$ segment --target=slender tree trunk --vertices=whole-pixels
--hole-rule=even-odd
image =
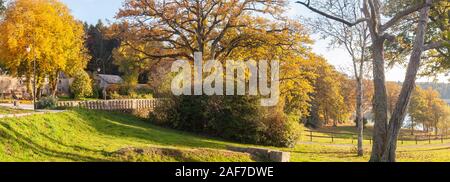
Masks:
[[[370,157],[370,162],[380,162],[385,148],[385,143],[387,136],[387,93],[385,83],[385,72],[384,65],[385,67],[384,54],[384,38],[377,38],[373,43],[372,50],[373,48],[373,72],[374,80],[373,78],[374,86],[374,98],[373,102],[374,124],[373,141],[371,159]]]
[[[357,151],[358,149],[357,155],[359,156],[363,156],[364,154],[363,144],[364,136],[364,110],[363,106],[364,98],[364,90],[363,86],[364,76],[364,68],[366,48],[366,38],[364,38],[363,41],[364,42],[361,46],[361,56],[359,64],[359,73],[357,68],[356,67],[357,60],[354,57],[353,59],[355,75],[356,75],[357,87],[356,111],[358,127],[358,138]],[[365,36],[367,33],[367,29],[365,29],[364,34]]]
[[[438,134],[438,122],[440,121],[436,120],[434,124],[435,132],[436,137]]]
[[[426,28],[427,30],[428,18],[430,8],[432,1],[430,0],[426,0],[426,5],[420,12],[420,16],[413,48],[408,66],[406,75],[404,83],[398,100],[394,111],[390,120],[389,125],[388,135],[389,137],[386,144],[386,148],[383,154],[382,161],[387,162],[395,162],[396,156],[397,139],[404,120],[406,115],[406,111],[411,97],[412,92],[415,86],[415,82],[418,70],[419,70],[421,57],[423,50]]]
[[[356,116],[358,127],[358,147],[357,145],[358,152],[358,156],[362,156],[364,155],[363,146],[363,130],[364,126],[363,117],[362,106],[363,94],[362,81],[361,76],[363,75],[360,75],[360,78],[357,79],[357,87],[356,94],[357,92],[356,107]]]
[[[26,74],[26,78],[27,82],[26,80],[27,84],[26,82],[27,92],[32,97],[30,98],[26,98],[28,99],[32,99],[34,94],[33,91],[32,81],[31,76],[30,74]]]
[[[59,75],[60,72],[58,70],[52,79],[51,80],[51,84],[50,82],[52,91],[51,95],[54,97],[56,96],[57,88],[58,87]]]

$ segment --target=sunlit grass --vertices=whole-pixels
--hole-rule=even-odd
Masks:
[[[0,119],[0,161],[253,161],[258,160],[248,154],[232,152],[226,149],[230,146],[255,147],[264,147],[291,152],[291,162],[368,162],[371,146],[368,140],[364,143],[365,157],[356,157],[356,141],[352,144],[350,139],[338,139],[333,143],[328,139],[315,139],[311,143],[304,133],[296,148],[280,148],[242,144],[222,140],[164,128],[153,125],[144,120],[126,114],[97,111],[73,110],[60,113],[56,113],[30,116],[18,118],[6,118]],[[420,142],[418,146],[413,143],[399,144],[397,156],[399,161],[450,161],[450,143],[435,143],[430,145],[426,142]],[[120,154],[116,152],[121,149],[131,149]],[[133,152],[133,148],[143,149],[139,152]]]
[[[171,148],[178,149],[182,156],[192,156],[197,153],[201,156],[210,156],[202,158],[206,161],[217,161],[222,158],[226,161],[253,161],[249,155],[240,153],[236,154],[224,153],[218,150],[214,152],[206,152],[210,155],[204,155],[206,148],[215,149],[224,149],[228,146],[226,142],[206,138],[197,136],[187,133],[175,131],[155,126],[130,115],[115,113],[110,113],[97,111],[75,110],[62,113],[39,115],[17,118],[6,118],[0,119],[0,161],[121,161],[125,159],[114,155],[114,152],[120,149],[130,147],[153,148]],[[165,158],[161,156],[158,158],[146,158],[145,161],[159,161]],[[184,161],[191,161],[196,159],[183,157]],[[230,156],[225,160],[223,155]],[[165,156],[170,158],[175,156]]]

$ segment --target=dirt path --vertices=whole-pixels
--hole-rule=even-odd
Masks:
[[[33,104],[19,104],[19,106],[18,107],[14,107],[14,105],[12,104],[8,104],[2,103],[4,104],[0,104],[0,106],[5,107],[16,109],[27,110],[33,110]]]

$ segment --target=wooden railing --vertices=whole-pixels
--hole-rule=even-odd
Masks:
[[[314,138],[324,138],[328,139],[332,143],[339,139],[346,140],[346,141],[351,140],[352,144],[356,142],[358,138],[357,134],[346,133],[326,132],[319,131],[305,130],[307,139],[308,140],[312,142],[314,141]],[[400,135],[398,139],[399,143],[403,144],[404,142],[409,141],[414,141],[415,144],[423,143],[426,142],[430,144],[434,141],[437,141],[441,143],[448,142],[447,140],[450,140],[450,135]],[[372,143],[372,137],[365,137],[364,140],[369,140],[370,144]]]
[[[81,108],[95,110],[131,110],[148,109],[152,110],[159,105],[160,105],[163,100],[164,99],[126,99],[122,100],[107,100],[85,101],[59,101],[57,102],[57,106],[63,108]]]

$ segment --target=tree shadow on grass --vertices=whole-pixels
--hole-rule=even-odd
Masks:
[[[50,149],[35,142],[33,140],[22,134],[9,127],[6,123],[0,123],[4,128],[8,129],[8,132],[1,132],[3,138],[4,137],[13,140],[21,146],[21,147],[32,150],[33,152],[44,155],[50,157],[60,158],[69,160],[74,161],[107,161],[105,160],[96,158],[72,153],[59,151],[51,149]]]
[[[41,137],[42,136],[48,140],[58,145],[68,148],[72,148],[73,150],[80,151],[86,151],[94,153],[100,153],[105,156],[108,155],[112,154],[111,153],[103,150],[99,150],[91,149],[88,148],[75,145],[69,145],[65,144],[60,141],[49,136],[43,133],[41,133]]]
[[[160,127],[153,125],[131,115],[101,111],[74,110],[78,117],[94,128],[99,133],[119,138],[134,138],[145,143],[167,146],[189,147],[206,148],[213,148],[226,149],[228,145],[217,142],[208,141],[209,139],[189,133]]]

